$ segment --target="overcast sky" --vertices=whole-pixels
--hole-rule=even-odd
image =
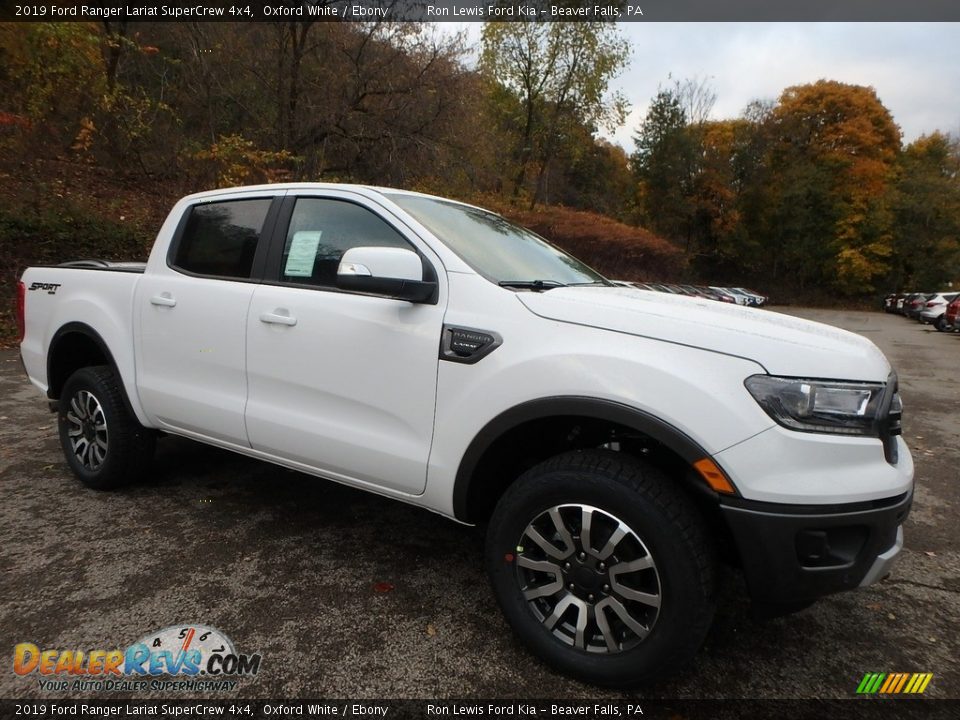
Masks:
[[[873,87],[902,130],[907,143],[925,133],[938,129],[960,135],[960,23],[619,23],[620,31],[633,45],[629,66],[613,84],[630,100],[631,112],[626,125],[612,135],[630,153],[633,149],[633,135],[659,85],[669,84],[669,78],[709,78],[717,94],[713,119],[737,117],[752,99],[776,99],[784,88],[824,78]],[[480,24],[464,25],[471,44],[479,45]]]

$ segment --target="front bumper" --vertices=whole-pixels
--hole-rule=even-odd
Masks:
[[[888,574],[903,545],[902,525],[908,514],[912,501],[912,492],[884,500],[832,506],[796,506],[731,499],[722,500],[721,510],[737,546],[748,588],[755,603],[794,604],[808,602],[823,596],[876,582]]]

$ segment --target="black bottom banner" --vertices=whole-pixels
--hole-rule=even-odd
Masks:
[[[425,718],[564,718],[614,719],[649,718],[660,720],[686,720],[740,718],[773,718],[777,720],[831,720],[849,718],[960,718],[960,700],[904,699],[859,699],[847,700],[688,700],[638,699],[629,701],[525,700],[204,700],[38,700],[32,701],[0,700],[0,717],[45,720],[51,718],[246,718],[258,720],[264,718]]]

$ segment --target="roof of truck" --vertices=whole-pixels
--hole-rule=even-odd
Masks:
[[[498,214],[488,209],[468,203],[445,197],[403,189],[372,185],[342,183],[290,182],[221,188],[194,193],[187,196],[183,200],[200,200],[211,199],[228,194],[265,192],[276,193],[280,191],[325,190],[332,190],[351,191],[367,195],[374,193],[382,195],[399,194],[437,199],[442,201],[479,209],[489,213]]]

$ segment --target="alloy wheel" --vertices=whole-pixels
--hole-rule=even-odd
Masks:
[[[661,583],[654,558],[636,532],[610,512],[589,505],[563,504],[544,511],[530,522],[518,541],[515,567],[520,588],[531,612],[557,639],[572,647],[592,653],[613,654],[628,650],[643,642],[653,628],[661,609]]]
[[[106,459],[108,447],[108,433],[107,424],[103,409],[98,399],[89,390],[80,390],[71,398],[66,417],[68,424],[68,436],[72,451],[82,468],[95,473],[102,467]]]

